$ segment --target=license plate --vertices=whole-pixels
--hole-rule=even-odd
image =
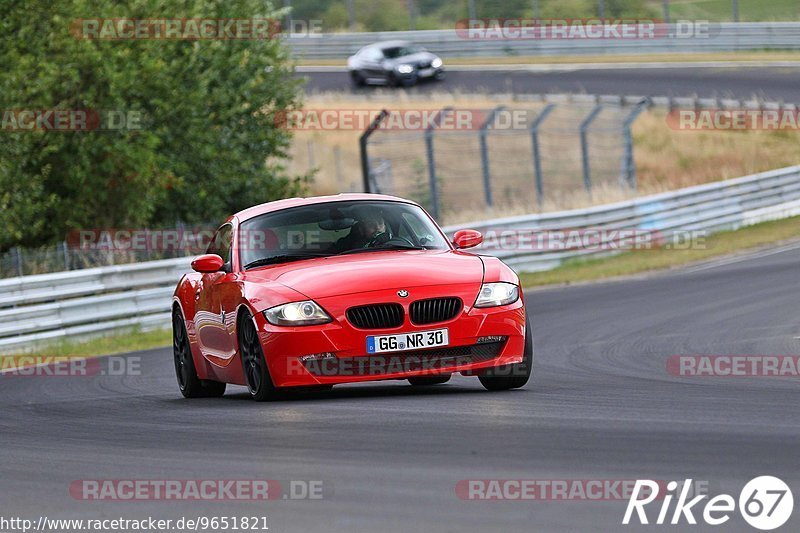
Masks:
[[[428,68],[426,69],[420,69],[418,75],[421,77],[429,77],[434,75],[435,71],[436,70],[432,68]]]
[[[377,336],[367,336],[367,353],[379,353],[431,348],[445,346],[449,345],[448,329],[445,329]]]

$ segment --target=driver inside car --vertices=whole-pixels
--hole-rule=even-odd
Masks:
[[[336,242],[336,250],[345,251],[351,249],[379,246],[389,241],[392,237],[391,229],[378,209],[367,207],[358,211],[355,217],[357,221],[351,228],[349,234]]]

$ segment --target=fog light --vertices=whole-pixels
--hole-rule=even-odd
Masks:
[[[482,344],[491,343],[502,342],[506,341],[508,337],[506,336],[484,336],[477,339],[477,344]]]
[[[328,352],[324,353],[305,355],[299,358],[302,363],[321,361],[330,360],[335,360],[336,358],[335,354]]]

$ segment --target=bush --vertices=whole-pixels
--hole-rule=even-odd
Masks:
[[[0,43],[0,110],[84,109],[141,113],[143,120],[141,130],[64,132],[52,131],[0,132],[0,222],[5,229],[0,235],[0,250],[19,244],[33,246],[61,240],[72,229],[153,226],[218,220],[243,207],[302,192],[307,178],[287,176],[283,165],[291,138],[289,132],[274,125],[274,115],[300,106],[300,85],[292,76],[292,66],[279,39],[249,40],[80,40],[70,33],[70,24],[78,18],[273,18],[281,15],[262,0],[175,0],[166,9],[156,0],[133,0],[122,5],[110,0],[29,0],[7,3],[0,25],[4,37]]]

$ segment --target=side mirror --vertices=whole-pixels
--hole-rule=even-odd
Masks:
[[[223,259],[219,255],[213,254],[204,254],[192,261],[191,266],[194,271],[201,273],[211,273],[220,271],[224,263]]]
[[[475,230],[466,229],[457,231],[454,235],[453,242],[457,249],[462,249],[471,248],[477,246],[483,242],[483,237],[481,233]]]

